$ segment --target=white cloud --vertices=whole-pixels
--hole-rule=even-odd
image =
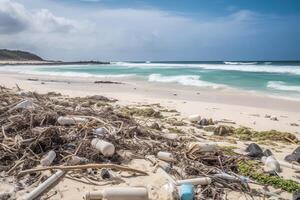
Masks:
[[[30,30],[32,31],[51,32],[68,32],[74,30],[78,26],[76,22],[66,18],[62,17],[58,17],[52,14],[49,10],[45,9],[41,9],[37,11],[31,11],[27,9],[21,4],[15,2],[11,0],[0,0],[0,34],[12,34]]]
[[[23,4],[10,0],[0,0],[0,41],[0,46],[7,48],[18,48],[33,51],[48,59],[85,60],[89,59],[122,60],[132,60],[136,59],[145,60],[183,60],[196,59],[210,60],[223,58],[224,59],[237,55],[246,57],[254,51],[254,47],[257,42],[255,38],[259,38],[258,42],[263,43],[268,41],[260,39],[267,30],[266,26],[256,26],[257,22],[265,18],[257,13],[247,10],[237,10],[228,16],[209,18],[204,20],[191,18],[177,15],[171,12],[154,9],[132,9],[126,8],[114,9],[96,6],[81,7],[73,4],[62,4],[58,1],[40,0],[17,0]],[[258,55],[260,49],[255,49]]]

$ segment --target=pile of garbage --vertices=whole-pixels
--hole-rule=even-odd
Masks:
[[[118,171],[126,171],[137,176],[148,176],[147,172],[142,170],[129,167],[125,164],[136,158],[146,159],[164,171],[170,182],[174,187],[173,198],[190,199],[222,199],[228,190],[241,192],[251,195],[253,193],[248,184],[253,181],[239,174],[239,164],[250,159],[248,155],[228,154],[214,143],[199,142],[194,136],[178,137],[164,134],[157,129],[141,124],[128,112],[128,108],[121,107],[115,104],[115,100],[98,95],[81,98],[69,98],[56,93],[38,94],[34,92],[15,92],[9,89],[0,87],[0,125],[2,129],[0,136],[0,165],[1,177],[13,177],[17,186],[12,193],[6,194],[7,199],[14,198],[13,193],[24,189],[43,179],[42,183],[26,196],[25,199],[34,199],[43,194],[47,188],[68,172],[73,171],[92,181],[102,181],[110,174],[106,169]],[[148,199],[148,191],[144,188],[115,188],[111,187],[104,191],[88,192],[84,198],[88,199]],[[102,170],[100,177],[94,177],[88,173],[88,169]],[[55,172],[52,176],[45,178],[42,172],[50,169]],[[140,113],[136,109],[134,113]],[[159,115],[155,113],[154,118]]]

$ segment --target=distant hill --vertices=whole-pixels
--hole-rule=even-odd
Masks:
[[[0,49],[0,61],[42,61],[44,60],[40,57],[36,55],[29,52],[22,51],[16,50],[14,50]]]

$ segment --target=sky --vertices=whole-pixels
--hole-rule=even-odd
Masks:
[[[0,0],[0,48],[26,50],[37,54],[46,59],[57,60],[91,60],[118,61],[149,60],[153,61],[184,60],[200,61],[217,60],[300,60],[300,1],[295,0],[184,0]]]

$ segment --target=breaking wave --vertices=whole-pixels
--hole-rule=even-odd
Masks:
[[[256,62],[234,62],[224,61],[224,64],[231,65],[254,65],[258,63]]]
[[[225,85],[217,84],[200,80],[199,81],[200,76],[192,75],[188,75],[170,76],[163,76],[159,74],[152,74],[148,76],[148,81],[153,82],[172,83],[178,83],[182,85],[188,86],[207,87],[213,88],[216,89],[220,88],[224,88],[226,87]]]
[[[218,70],[231,71],[254,72],[277,73],[287,73],[300,75],[300,66],[278,65],[274,65],[273,66],[271,62],[266,62],[266,63],[262,65],[258,65],[257,66],[255,62],[251,63],[249,63],[243,62],[243,64],[242,64],[238,62],[225,62],[229,64],[209,64],[205,63],[201,64],[201,63],[197,64],[175,63],[140,63],[120,62],[116,62],[111,64],[126,67],[145,68],[149,68],[147,69],[154,68],[152,69],[159,68],[169,69],[172,68],[199,68],[209,70]]]
[[[267,83],[267,87],[272,89],[286,91],[291,91],[300,92],[300,86],[291,85],[287,85],[285,82],[281,81],[270,81]]]

